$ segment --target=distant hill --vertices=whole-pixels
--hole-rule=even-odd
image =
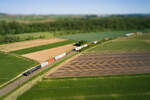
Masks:
[[[0,13],[0,16],[5,16],[9,14],[4,13]]]
[[[112,15],[110,16],[114,16],[127,17],[150,17],[150,14],[118,14],[116,15]]]
[[[76,18],[77,16],[77,18],[84,17],[103,17],[112,16],[116,17],[114,16],[119,17],[150,17],[150,14],[139,14],[141,13],[137,14],[113,14],[103,15],[99,15],[93,14],[95,15],[91,14],[92,15],[88,14],[75,14],[77,15],[73,14],[55,14],[57,15],[52,14],[42,15],[38,14],[40,15],[28,14],[24,15],[20,14],[15,14],[11,15],[13,14],[1,13],[0,11],[0,16],[4,16],[15,17],[19,17],[17,16],[21,17],[25,17],[34,16],[39,17],[37,16],[50,17],[60,18],[64,17],[62,18],[71,17],[75,18],[74,17]]]

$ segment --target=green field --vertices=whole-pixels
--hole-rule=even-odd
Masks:
[[[55,19],[49,16],[34,16],[30,15],[32,16],[0,16],[0,21],[32,21],[30,22],[34,21],[38,21],[50,19]]]
[[[150,75],[135,75],[131,76],[116,76],[94,77],[78,78],[50,79],[45,79],[37,84],[18,98],[17,100],[150,100],[150,84],[149,86],[150,80]]]
[[[58,42],[50,44],[44,45],[39,46],[35,47],[28,48],[15,51],[10,52],[13,53],[20,54],[20,55],[34,52],[42,50],[49,49],[57,47],[62,46],[76,42],[73,40],[65,40],[67,41]]]
[[[0,52],[0,65],[1,63],[0,70],[0,85],[8,81],[18,75],[22,72],[28,69],[29,68],[33,67],[38,64],[38,63],[32,60],[26,58],[20,57],[19,57],[12,55]]]
[[[91,52],[119,52],[117,51],[123,52],[127,52],[129,51],[134,52],[138,51],[136,52],[141,51],[149,51],[150,49],[150,43],[149,43],[144,40],[150,40],[150,34],[143,34],[145,35],[135,36],[129,37],[116,39],[116,40],[109,41],[98,45],[94,48],[89,50]]]
[[[0,44],[10,43],[14,42],[25,41],[29,40],[42,39],[49,39],[54,37],[54,34],[49,32],[38,32],[34,33],[25,33],[13,35],[0,35]]]
[[[17,100],[68,100],[150,100],[150,84],[149,86],[150,80],[150,74],[147,74],[143,75],[126,75],[114,76],[94,77],[90,77],[70,78],[56,78],[52,79],[48,78],[44,79],[40,82],[35,85],[29,90],[20,96],[19,96]],[[114,51],[112,52],[125,51],[123,52],[132,51],[149,51],[150,49],[150,43],[149,43],[144,40],[148,40],[150,39],[150,35],[148,34],[144,34],[144,35],[128,37],[123,37],[113,40],[108,41],[104,43],[100,44],[93,48],[89,49],[90,52],[109,52]],[[86,39],[90,39],[90,36],[89,38]],[[75,40],[77,39],[72,39]]]
[[[120,36],[124,36],[125,34],[131,32],[129,31],[120,31],[116,32],[103,32],[89,33],[83,33],[71,35],[68,35],[60,36],[60,38],[65,38],[80,41],[78,40],[92,41],[98,40],[102,40],[107,37],[110,38],[115,38]]]
[[[20,40],[24,41],[22,40],[27,40],[31,38],[31,39],[35,39],[46,38],[50,38],[54,37],[52,33],[48,32],[37,32],[35,33],[25,33],[16,35],[14,36],[19,36],[20,38]]]
[[[146,42],[138,40],[127,40],[121,41],[117,40],[119,41],[113,41],[107,42],[103,44],[101,44],[92,49],[91,49],[88,51],[95,52],[118,52],[118,51],[122,52],[126,52],[130,51],[128,52],[132,51],[130,52],[136,51],[134,52],[138,51],[136,52],[141,51],[149,51],[150,49],[150,44]]]

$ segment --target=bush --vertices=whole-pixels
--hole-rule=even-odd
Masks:
[[[7,43],[13,42],[17,42],[20,41],[20,37],[19,36],[9,35],[5,35],[2,40],[2,42]]]
[[[44,35],[40,35],[39,38],[42,39],[46,37]]]
[[[74,46],[80,46],[88,42],[86,41],[82,41],[84,40],[80,41],[74,44]]]
[[[29,36],[25,39],[28,40],[33,40],[34,39],[33,36]]]

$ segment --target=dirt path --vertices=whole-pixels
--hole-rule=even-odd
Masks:
[[[8,44],[0,45],[0,51],[8,52],[22,49],[33,47],[37,46],[44,45],[57,42],[65,41],[67,39],[52,38],[54,39],[43,39],[33,40],[20,42],[12,43]]]
[[[65,52],[72,50],[74,48],[76,48],[71,44],[63,46],[62,46],[50,49],[40,51],[36,52],[23,55],[22,56],[35,60],[39,62],[43,62],[49,59],[50,58],[51,58]]]
[[[51,77],[69,77],[86,76],[95,76],[112,75],[130,74],[137,74],[150,73],[150,52],[148,53],[124,53],[106,54],[100,54],[96,53],[94,54],[84,54],[73,60],[64,65],[54,72],[46,76]]]

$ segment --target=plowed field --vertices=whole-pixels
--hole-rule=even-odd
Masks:
[[[95,76],[112,75],[130,74],[137,74],[146,73],[150,73],[150,53],[146,52],[144,53],[117,53],[109,54],[91,53],[83,54],[80,56],[71,61],[64,65],[54,72],[48,75],[48,77],[68,77],[85,76]]]

